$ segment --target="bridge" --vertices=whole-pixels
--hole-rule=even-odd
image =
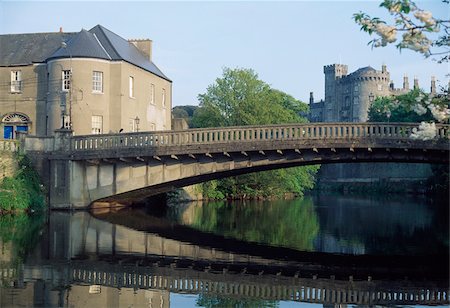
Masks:
[[[382,162],[449,163],[449,125],[437,125],[437,136],[432,140],[418,140],[410,137],[419,124],[402,123],[310,123],[297,124],[194,129],[175,131],[138,132],[134,133],[75,136],[68,130],[57,130],[54,137],[26,137],[24,148],[35,160],[44,178],[50,178],[50,205],[54,208],[84,208],[96,200],[113,196],[117,198],[142,197],[169,191],[175,188],[211,180],[253,172],[315,164],[358,162]]]

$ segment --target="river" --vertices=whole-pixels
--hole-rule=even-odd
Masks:
[[[47,216],[0,217],[0,307],[123,307],[260,307],[335,306],[339,305],[360,306],[414,306],[431,305],[446,306],[449,302],[449,219],[448,204],[423,198],[405,197],[380,198],[334,195],[319,195],[288,201],[189,203],[165,206],[158,204],[109,212],[52,212]]]

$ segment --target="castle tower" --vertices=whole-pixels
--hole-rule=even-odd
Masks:
[[[314,102],[313,92],[310,92],[309,104],[312,105]]]
[[[414,90],[420,89],[419,88],[419,82],[417,76],[415,76],[414,79]]]
[[[403,78],[403,90],[408,91],[409,91],[409,85],[408,76],[405,74]]]
[[[325,82],[325,100],[324,121],[327,122],[338,121],[339,117],[339,113],[337,91],[337,84],[339,80],[347,75],[348,67],[347,65],[337,64],[330,65],[324,66]]]
[[[430,92],[431,96],[435,96],[436,94],[436,83],[435,76],[432,76],[431,79],[431,83]]]

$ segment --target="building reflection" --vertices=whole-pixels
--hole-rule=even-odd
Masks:
[[[256,299],[263,301],[277,301],[282,300],[322,304],[327,306],[355,304],[360,305],[435,305],[448,303],[448,280],[441,277],[432,277],[428,280],[400,279],[381,280],[377,274],[370,276],[365,268],[360,276],[349,275],[347,271],[331,268],[321,269],[317,266],[295,265],[292,260],[277,260],[263,254],[246,255],[240,251],[178,240],[170,236],[169,230],[175,226],[166,225],[166,221],[156,219],[151,222],[152,227],[166,232],[169,236],[137,230],[146,230],[149,217],[134,218],[134,228],[99,220],[85,212],[66,213],[54,212],[50,216],[48,225],[42,234],[42,238],[24,261],[17,257],[15,243],[11,242],[1,243],[0,274],[2,285],[0,289],[0,307],[115,307],[124,306],[145,307],[170,307],[170,294],[199,294],[203,298],[229,298],[241,301]]]

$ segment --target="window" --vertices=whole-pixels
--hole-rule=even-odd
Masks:
[[[97,71],[93,71],[93,76],[92,91],[96,93],[103,93],[103,72]]]
[[[70,89],[71,73],[70,70],[63,70],[62,73],[62,91],[69,91]]]
[[[130,76],[129,79],[129,96],[130,98],[134,98],[134,77]]]
[[[382,84],[378,84],[378,91],[382,91],[383,89]]]
[[[136,120],[135,118],[129,118],[129,128],[130,132],[135,132],[137,131]]]
[[[155,85],[153,84],[151,84],[150,93],[150,104],[155,104]]]
[[[166,90],[164,89],[162,89],[162,107],[165,107],[166,103]]]
[[[22,90],[22,84],[21,71],[11,71],[11,92],[14,93],[20,93]]]
[[[102,116],[94,115],[92,117],[92,134],[102,134],[103,131],[102,127],[103,125],[103,121]]]

